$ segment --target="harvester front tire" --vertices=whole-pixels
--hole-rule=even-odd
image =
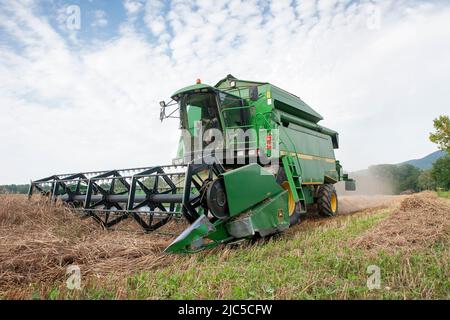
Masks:
[[[296,224],[300,221],[301,207],[301,206],[300,202],[296,202],[298,203],[295,203],[295,207],[292,214],[290,216],[290,226],[292,226]],[[287,181],[287,177],[284,168],[280,168],[278,172],[276,180],[278,184],[284,188],[283,186]]]
[[[326,217],[330,217],[335,216],[338,212],[338,199],[337,194],[335,188],[332,184],[325,184],[320,186],[318,191],[317,198],[317,207],[319,215]]]

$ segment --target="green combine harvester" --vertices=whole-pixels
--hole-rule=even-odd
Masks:
[[[173,253],[190,253],[214,247],[220,244],[276,234],[298,223],[307,210],[316,209],[321,216],[335,216],[338,211],[338,199],[334,184],[344,180],[346,190],[355,191],[355,181],[349,178],[335,158],[334,150],[340,146],[338,133],[317,123],[324,118],[299,98],[269,83],[241,80],[229,75],[214,86],[203,84],[198,79],[196,84],[180,89],[173,94],[169,103],[161,102],[160,120],[178,117],[182,131],[177,157],[171,165],[105,171],[55,175],[31,182],[29,193],[30,198],[36,192],[48,196],[53,201],[62,201],[85,216],[92,218],[104,228],[110,228],[127,219],[134,219],[147,233],[156,230],[173,219],[184,219],[191,223],[189,227],[176,238],[166,251]]]

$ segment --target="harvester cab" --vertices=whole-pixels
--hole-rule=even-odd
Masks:
[[[52,201],[61,200],[84,215],[91,217],[104,228],[110,228],[126,219],[133,219],[147,232],[155,231],[173,219],[186,219],[191,225],[165,250],[170,253],[195,252],[239,239],[263,237],[280,232],[299,222],[301,215],[314,206],[322,216],[332,216],[338,213],[338,197],[333,184],[346,180],[346,189],[355,191],[355,182],[343,173],[342,166],[335,158],[334,149],[339,147],[338,133],[318,124],[322,117],[298,97],[269,83],[241,80],[229,75],[214,86],[203,84],[199,81],[194,85],[177,90],[168,104],[161,102],[160,119],[179,118],[181,134],[177,157],[171,165],[96,172],[56,175],[31,182],[29,197],[37,192],[49,196]]]
[[[188,162],[196,158],[203,158],[204,154],[199,151],[209,147],[209,149],[213,148],[212,153],[223,152],[227,149],[236,149],[236,130],[244,131],[252,128],[250,108],[247,101],[241,97],[219,89],[214,87],[202,84],[198,81],[196,85],[187,87],[179,90],[172,95],[172,102],[176,100],[180,116],[180,126],[182,130],[182,143],[181,150],[178,154],[179,157],[187,157],[181,162]],[[246,146],[241,144],[240,149],[249,149],[248,142]],[[168,108],[163,101],[161,104],[163,109]],[[167,111],[163,110],[160,114],[165,115]],[[201,141],[194,141],[199,138]]]

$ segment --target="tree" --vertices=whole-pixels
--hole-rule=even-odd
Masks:
[[[415,166],[408,164],[397,165],[395,178],[396,180],[396,184],[398,192],[401,192],[406,190],[410,190],[419,191],[418,179],[422,171]]]
[[[431,168],[430,170],[426,170],[422,171],[418,178],[418,185],[421,190],[434,190],[436,187],[436,183],[432,175]]]
[[[431,174],[433,178],[436,182],[436,186],[440,188],[442,188],[446,190],[450,190],[450,156],[445,156],[447,157],[442,157],[437,160],[436,161],[433,165],[432,169],[431,170]]]
[[[442,115],[437,118],[438,119],[434,119],[434,126],[436,131],[434,133],[430,133],[429,139],[434,143],[438,144],[439,148],[444,151],[445,151],[450,154],[450,121],[449,116],[444,115]]]

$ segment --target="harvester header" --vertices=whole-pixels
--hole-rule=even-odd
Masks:
[[[179,118],[181,133],[177,155],[171,165],[51,176],[31,183],[29,197],[38,192],[48,196],[54,201],[61,200],[107,229],[126,219],[133,219],[147,232],[155,231],[173,219],[186,219],[191,225],[165,250],[169,252],[194,252],[239,239],[263,237],[280,232],[297,223],[308,210],[317,210],[321,215],[332,216],[338,213],[338,199],[334,184],[340,181],[346,181],[346,190],[355,190],[355,182],[343,173],[342,166],[335,158],[334,149],[339,148],[339,137],[337,132],[319,125],[323,117],[297,96],[266,82],[246,81],[229,75],[213,86],[204,84],[198,79],[196,84],[182,88],[173,93],[169,103],[161,101],[160,119]]]

